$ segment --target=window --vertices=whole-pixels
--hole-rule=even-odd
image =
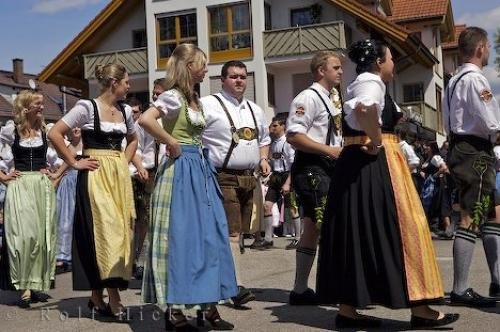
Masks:
[[[156,21],[157,45],[157,65],[160,69],[165,66],[168,59],[173,51],[179,44],[186,43],[190,43],[197,44],[197,37],[196,12],[190,12],[188,13],[184,13],[170,14],[157,16]]]
[[[265,16],[265,30],[271,30],[272,28],[272,23],[271,18],[272,20],[271,9],[271,5],[265,2],[264,4]]]
[[[403,88],[404,102],[419,102],[423,101],[423,84],[421,83],[415,83],[417,84],[412,84],[404,85]]]
[[[222,62],[230,60],[251,58],[252,54],[252,45],[251,30],[250,11],[249,2],[226,6],[209,8],[209,14],[210,62]]]
[[[443,122],[442,115],[442,90],[440,86],[436,85],[436,106],[438,122],[438,127],[437,127],[439,132],[442,133],[444,132]]]
[[[147,47],[147,37],[146,30],[144,29],[141,29],[137,30],[133,30],[132,33],[132,39],[133,43],[132,47],[135,48],[140,48]]]
[[[306,7],[304,8],[292,9],[291,12],[291,25],[292,27],[299,26],[310,25],[314,23],[311,7]]]
[[[267,79],[268,99],[268,104],[272,106],[276,106],[275,97],[275,82],[274,75],[267,73]]]

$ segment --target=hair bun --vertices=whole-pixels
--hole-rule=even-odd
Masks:
[[[355,42],[349,47],[348,51],[348,55],[351,60],[355,63],[359,65],[370,63],[377,58],[377,53],[375,49],[375,41],[371,39],[366,39]]]
[[[104,66],[102,65],[97,65],[95,68],[95,76],[98,80],[102,80],[104,78],[103,71]]]

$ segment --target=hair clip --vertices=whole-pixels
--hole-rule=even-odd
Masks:
[[[364,62],[365,60],[364,56],[363,58],[362,56],[360,59],[361,62]]]

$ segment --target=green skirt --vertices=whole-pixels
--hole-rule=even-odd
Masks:
[[[54,280],[55,272],[56,236],[56,211],[55,206],[56,200],[54,187],[48,177],[39,172],[23,172],[19,178],[9,183],[7,190],[4,209],[4,222],[7,250],[8,264],[3,265],[8,266],[11,284],[16,289],[27,289],[41,291],[48,291],[52,280]]]

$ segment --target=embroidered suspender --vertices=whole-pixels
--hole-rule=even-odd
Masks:
[[[220,104],[224,111],[230,123],[230,127],[232,134],[232,138],[231,143],[223,163],[222,169],[226,169],[230,159],[232,153],[234,149],[238,144],[239,138],[234,122],[226,106],[220,97],[215,94],[211,95],[216,98]],[[259,141],[259,132],[257,122],[252,108],[251,107],[249,102],[247,100],[247,104],[251,113],[255,126],[257,141]]]
[[[321,96],[319,92],[315,89],[311,87],[309,89],[315,92],[318,96],[322,102],[325,108],[328,113],[328,127],[326,140],[325,145],[330,145],[331,141],[332,131],[333,133],[333,127],[332,123],[333,119],[333,116],[330,111],[327,104]]]

